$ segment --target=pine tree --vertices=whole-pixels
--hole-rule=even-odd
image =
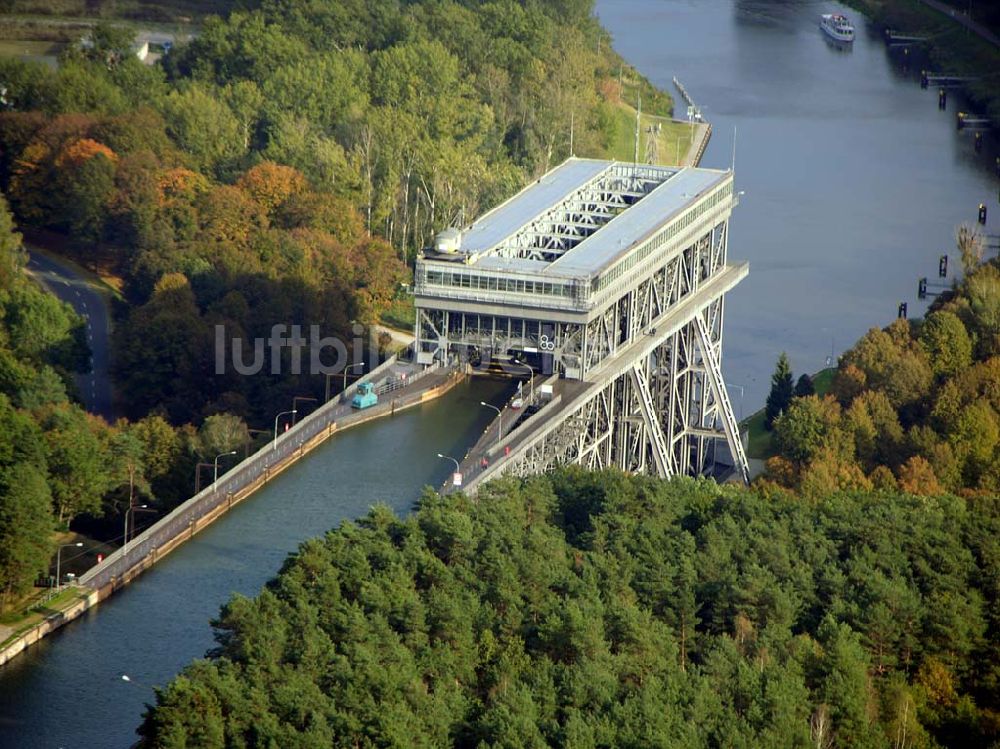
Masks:
[[[812,379],[809,375],[804,373],[799,378],[796,383],[794,391],[795,397],[806,397],[815,394],[815,387]]]
[[[794,389],[793,376],[786,353],[782,352],[779,357],[775,371],[772,377],[772,386],[766,401],[765,418],[765,423],[768,430],[772,429],[775,419],[786,410],[791,402]]]

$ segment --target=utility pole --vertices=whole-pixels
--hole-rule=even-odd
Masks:
[[[637,112],[635,132],[634,155],[633,163],[638,164],[639,145],[640,133],[641,109],[641,94],[637,91]]]
[[[575,115],[575,111],[571,107],[570,145],[569,145],[570,157],[574,156],[574,135]]]

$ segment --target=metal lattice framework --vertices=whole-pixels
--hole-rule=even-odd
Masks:
[[[594,233],[626,209],[640,200],[668,178],[674,171],[661,168],[616,164],[606,171],[569,195],[557,205],[536,218],[508,237],[489,253],[501,257],[548,261],[553,261]]]
[[[722,343],[724,295],[747,271],[745,266],[727,266],[709,282],[676,305],[656,313],[653,294],[635,312],[656,326],[657,331],[608,356],[584,378],[591,386],[546,420],[548,424],[515,446],[509,458],[489,471],[493,475],[508,473],[523,477],[559,465],[578,463],[591,468],[616,467],[627,472],[652,473],[662,476],[707,474],[714,466],[718,437],[726,436],[737,472],[745,482],[749,477],[747,463],[719,365]]]
[[[425,361],[456,362],[475,357],[485,361],[517,352],[532,359],[536,370],[553,376],[555,395],[543,418],[531,418],[508,435],[503,459],[489,461],[489,468],[468,485],[501,473],[528,475],[568,462],[664,476],[705,474],[714,470],[719,442],[724,438],[738,475],[748,480],[747,463],[721,369],[725,294],[746,275],[748,266],[727,264],[729,218],[734,204],[731,173],[694,170],[678,174],[654,167],[614,164],[566,194],[558,204],[520,225],[480,254],[492,259],[480,265],[478,257],[460,265],[450,258],[430,258],[417,263],[417,352]],[[549,283],[572,281],[573,295],[547,298]],[[624,211],[627,215],[603,232],[599,230]],[[534,261],[556,262],[547,268]],[[588,236],[587,245],[572,252]]]

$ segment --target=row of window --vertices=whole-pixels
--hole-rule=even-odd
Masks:
[[[574,287],[570,284],[523,280],[466,272],[426,270],[426,283],[433,285],[508,293],[529,294],[572,298]]]
[[[704,215],[708,211],[713,209],[722,202],[731,200],[732,192],[732,181],[723,187],[695,208],[674,220],[643,246],[620,261],[597,279],[594,286],[595,291],[605,288],[629,271],[636,265],[644,260],[653,252],[657,250]]]

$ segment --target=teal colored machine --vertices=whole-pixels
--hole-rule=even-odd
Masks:
[[[365,409],[376,405],[379,400],[372,383],[365,382],[360,384],[351,402],[352,407],[356,409]]]

